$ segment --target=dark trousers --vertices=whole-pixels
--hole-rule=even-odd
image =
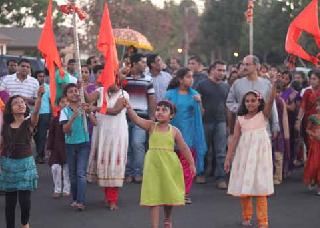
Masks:
[[[6,192],[5,199],[5,214],[7,226],[7,228],[15,228],[15,210],[17,202],[18,199],[21,211],[21,225],[25,225],[29,223],[30,212],[31,204],[31,191],[25,190],[27,191],[22,191]]]
[[[35,134],[34,138],[36,146],[37,158],[44,159],[45,153],[45,148],[47,136],[47,132],[49,128],[50,123],[51,115],[50,113],[46,114],[40,114],[39,117],[36,134]]]

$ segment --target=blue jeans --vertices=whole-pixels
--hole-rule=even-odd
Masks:
[[[127,157],[126,174],[126,176],[131,176],[133,177],[142,176],[143,170],[144,158],[146,150],[146,140],[147,136],[146,131],[136,125],[130,121],[128,121],[129,133],[129,145]]]
[[[84,204],[85,202],[85,196],[87,184],[86,174],[90,150],[90,144],[88,143],[82,143],[80,144],[66,144],[67,160],[67,161],[69,168],[69,172],[73,201]]]
[[[224,170],[224,164],[226,156],[227,148],[227,137],[226,122],[220,122],[216,122],[206,123],[205,126],[207,142],[208,148],[210,148],[207,154],[206,159],[206,170],[208,170],[213,167],[215,167],[214,175],[216,180],[219,181],[225,181],[227,176]]]

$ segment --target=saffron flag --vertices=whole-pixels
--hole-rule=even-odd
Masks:
[[[253,17],[254,1],[252,0],[248,0],[248,5],[247,10],[245,14],[247,20],[247,24],[248,22],[249,24],[253,22]]]
[[[46,17],[44,26],[38,43],[38,48],[46,62],[46,66],[49,72],[50,84],[50,98],[52,109],[53,115],[56,116],[57,114],[58,109],[55,104],[56,94],[55,68],[55,67],[59,67],[60,74],[63,78],[64,72],[62,66],[61,60],[59,55],[55,39],[53,31],[52,20],[52,0],[49,0],[49,3]]]
[[[88,14],[79,7],[75,2],[63,0],[56,0],[57,3],[61,12],[68,15],[73,13],[74,11],[77,14],[80,20],[84,20],[84,19],[88,18]]]
[[[115,40],[113,35],[113,31],[110,19],[108,7],[106,2],[102,18],[97,42],[97,49],[101,52],[105,59],[105,65],[103,70],[101,74],[97,80],[99,82],[103,85],[104,89],[103,100],[103,104],[100,111],[102,113],[106,113],[107,108],[106,93],[108,89],[111,85],[115,84],[115,76],[118,69],[118,60],[116,47]]]
[[[288,29],[287,37],[286,38],[285,49],[288,53],[299,57],[314,64],[314,65],[318,65],[319,61],[318,56],[313,56],[306,51],[301,46],[298,42],[303,32],[309,33],[312,37],[313,36],[318,47],[320,48],[320,32],[318,18],[318,0],[313,0],[291,23]]]

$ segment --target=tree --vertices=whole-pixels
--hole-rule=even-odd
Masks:
[[[48,0],[22,0],[16,1],[0,0],[0,25],[8,25],[22,27],[26,25],[26,24],[31,25],[38,26],[44,23],[45,18],[48,4]],[[61,13],[55,13],[55,24],[64,22],[64,20]]]
[[[259,56],[263,61],[272,64],[279,64],[283,63],[287,55],[284,48],[287,31],[290,23],[294,18],[310,1],[298,1],[298,0],[282,2],[276,1],[270,1],[266,5],[266,1],[259,0],[256,4],[254,10],[255,10],[254,17],[254,50],[255,54]],[[308,50],[312,46],[310,42],[307,43],[305,37],[301,41],[303,46],[307,46]],[[246,53],[244,51],[248,49],[243,49],[242,45],[242,52]],[[244,33],[243,37],[247,37]]]
[[[249,27],[245,19],[244,14],[247,8],[247,1],[239,0],[206,0],[206,10],[201,18],[200,31],[200,36],[196,43],[193,47],[196,52],[203,53],[207,60],[219,59],[223,59],[231,63],[241,59],[232,57],[233,50],[239,52],[241,58],[249,53],[249,42],[248,35]],[[272,0],[256,0],[254,10],[254,54],[258,55],[263,61],[273,64],[281,64],[287,56],[284,49],[285,42],[288,26],[293,19],[311,0],[288,0],[284,1]],[[306,49],[312,53],[316,53],[317,48],[314,41],[304,34],[300,42]]]
[[[148,39],[156,49],[155,51],[162,55],[163,57],[167,57],[175,45],[180,42],[182,33],[180,33],[181,23],[178,14],[179,14],[177,6],[172,2],[168,2],[165,8],[161,9],[153,5],[150,1],[130,0],[119,0],[108,3],[113,28],[130,28],[136,30],[146,36]],[[103,5],[101,1],[91,0],[87,7],[87,11],[89,14],[89,19],[86,23],[87,28],[86,29],[87,34],[84,41],[84,44],[91,55],[96,53],[95,45],[97,37],[91,34],[98,34]]]
[[[238,51],[240,46],[240,40],[239,38],[241,33],[242,23],[244,19],[244,12],[246,8],[246,4],[245,1],[239,1],[229,0],[217,1],[207,0],[205,4],[205,11],[201,19],[200,30],[200,35],[198,39],[193,47],[195,52],[203,53],[203,56],[207,62],[209,62],[215,59],[223,59],[230,62],[232,61],[233,52]]]

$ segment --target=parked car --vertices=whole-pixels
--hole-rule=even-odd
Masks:
[[[9,55],[0,55],[0,77],[4,76],[8,74],[7,67],[7,61],[13,59],[17,60],[18,63],[21,59],[26,59],[30,61],[31,65],[31,69],[32,73],[39,70],[44,70],[44,63],[43,59],[34,57],[27,56]]]

